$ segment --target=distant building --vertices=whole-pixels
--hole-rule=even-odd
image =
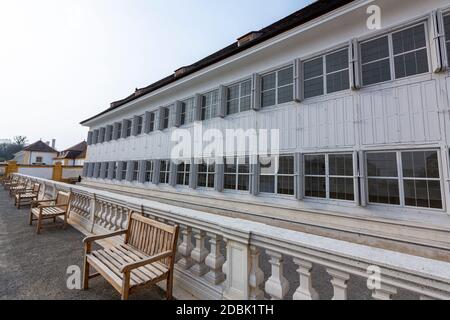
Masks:
[[[54,157],[54,162],[60,162],[65,166],[82,166],[84,165],[84,161],[86,157],[87,145],[87,143],[88,142],[84,141],[80,143],[65,150],[61,152],[60,151],[58,155],[55,159]]]
[[[54,149],[55,144],[55,140],[52,141],[52,146],[50,146],[50,143],[46,143],[40,140],[26,147],[21,151],[15,154],[14,160],[19,164],[26,165],[53,165],[53,159],[58,156],[58,151]]]
[[[9,139],[0,139],[0,144],[10,144],[13,142]]]

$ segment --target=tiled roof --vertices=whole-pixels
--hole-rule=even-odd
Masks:
[[[24,148],[24,151],[38,152],[51,153],[55,153],[59,152],[47,144],[40,140]]]
[[[79,159],[83,158],[86,154],[87,145],[86,141],[84,141],[80,143],[63,151],[59,153],[57,158],[55,159]]]
[[[132,101],[148,94],[211,65],[250,48],[260,43],[268,40],[282,33],[290,30],[328,13],[354,1],[355,0],[319,0],[282,19],[267,27],[254,32],[260,34],[256,38],[242,45],[238,45],[237,41],[223,49],[189,66],[178,69],[177,72],[158,81],[144,88],[138,89],[132,94],[124,99],[118,101],[112,102],[110,108],[80,123],[85,125],[85,123],[109,112]],[[183,72],[179,73],[178,71],[183,69]]]

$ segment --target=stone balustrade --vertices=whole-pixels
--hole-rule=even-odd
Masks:
[[[332,300],[344,300],[351,296],[352,281],[360,281],[372,298],[383,300],[393,299],[401,291],[419,299],[450,299],[450,263],[428,259],[392,251],[347,242],[275,227],[255,222],[221,216],[164,204],[157,202],[80,186],[74,186],[32,177],[26,177],[42,184],[42,196],[49,198],[60,190],[73,192],[70,221],[82,227],[90,233],[100,234],[126,228],[128,212],[136,212],[156,220],[171,224],[177,224],[181,227],[175,275],[175,294],[177,298],[192,297],[203,299],[241,299],[246,300],[275,299],[313,300],[326,297],[321,291],[324,280],[332,293]],[[312,273],[317,268],[324,270],[319,289]],[[287,274],[287,265],[292,270]]]

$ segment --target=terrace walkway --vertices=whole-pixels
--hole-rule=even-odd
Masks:
[[[82,266],[83,250],[82,240],[84,236],[72,227],[63,230],[58,226],[44,228],[41,236],[35,235],[35,228],[29,226],[27,220],[29,209],[16,210],[6,192],[1,189],[0,194],[0,300],[100,300],[109,299],[120,300],[120,295],[101,277],[91,280],[91,287],[88,291],[68,290],[66,283],[68,277],[66,273],[68,266]],[[164,292],[155,286],[149,289],[139,290],[129,297],[132,299],[153,300],[164,299]]]

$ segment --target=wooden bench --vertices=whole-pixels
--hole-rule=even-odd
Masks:
[[[39,183],[34,183],[30,188],[20,191],[17,192],[15,196],[15,207],[16,205],[19,210],[23,205],[29,205],[38,200],[40,190],[41,186]]]
[[[15,198],[15,195],[20,192],[22,192],[30,188],[31,188],[32,184],[31,180],[27,179],[20,182],[16,185],[9,188],[9,194],[11,198]]]
[[[131,291],[141,287],[158,283],[167,280],[167,300],[172,299],[174,263],[178,239],[179,227],[167,225],[144,217],[139,214],[131,212],[129,215],[128,228],[125,230],[105,235],[89,237],[84,240],[85,249],[83,289],[87,290],[89,286],[89,279],[102,275],[121,295],[122,300],[127,300]],[[92,252],[92,242],[113,237],[124,235],[124,242],[115,246]],[[94,268],[98,273],[90,276],[90,267]]]
[[[52,219],[55,224],[57,217],[64,216],[63,229],[66,229],[71,197],[72,194],[60,191],[57,195],[56,199],[50,200],[44,200],[36,201],[32,202],[29,219],[29,224],[32,225],[33,221],[37,221],[37,234],[41,234],[40,233],[42,226],[42,221]]]
[[[4,190],[8,190],[12,187],[14,187],[20,184],[22,180],[22,179],[17,176],[13,176],[11,179],[3,183]]]

